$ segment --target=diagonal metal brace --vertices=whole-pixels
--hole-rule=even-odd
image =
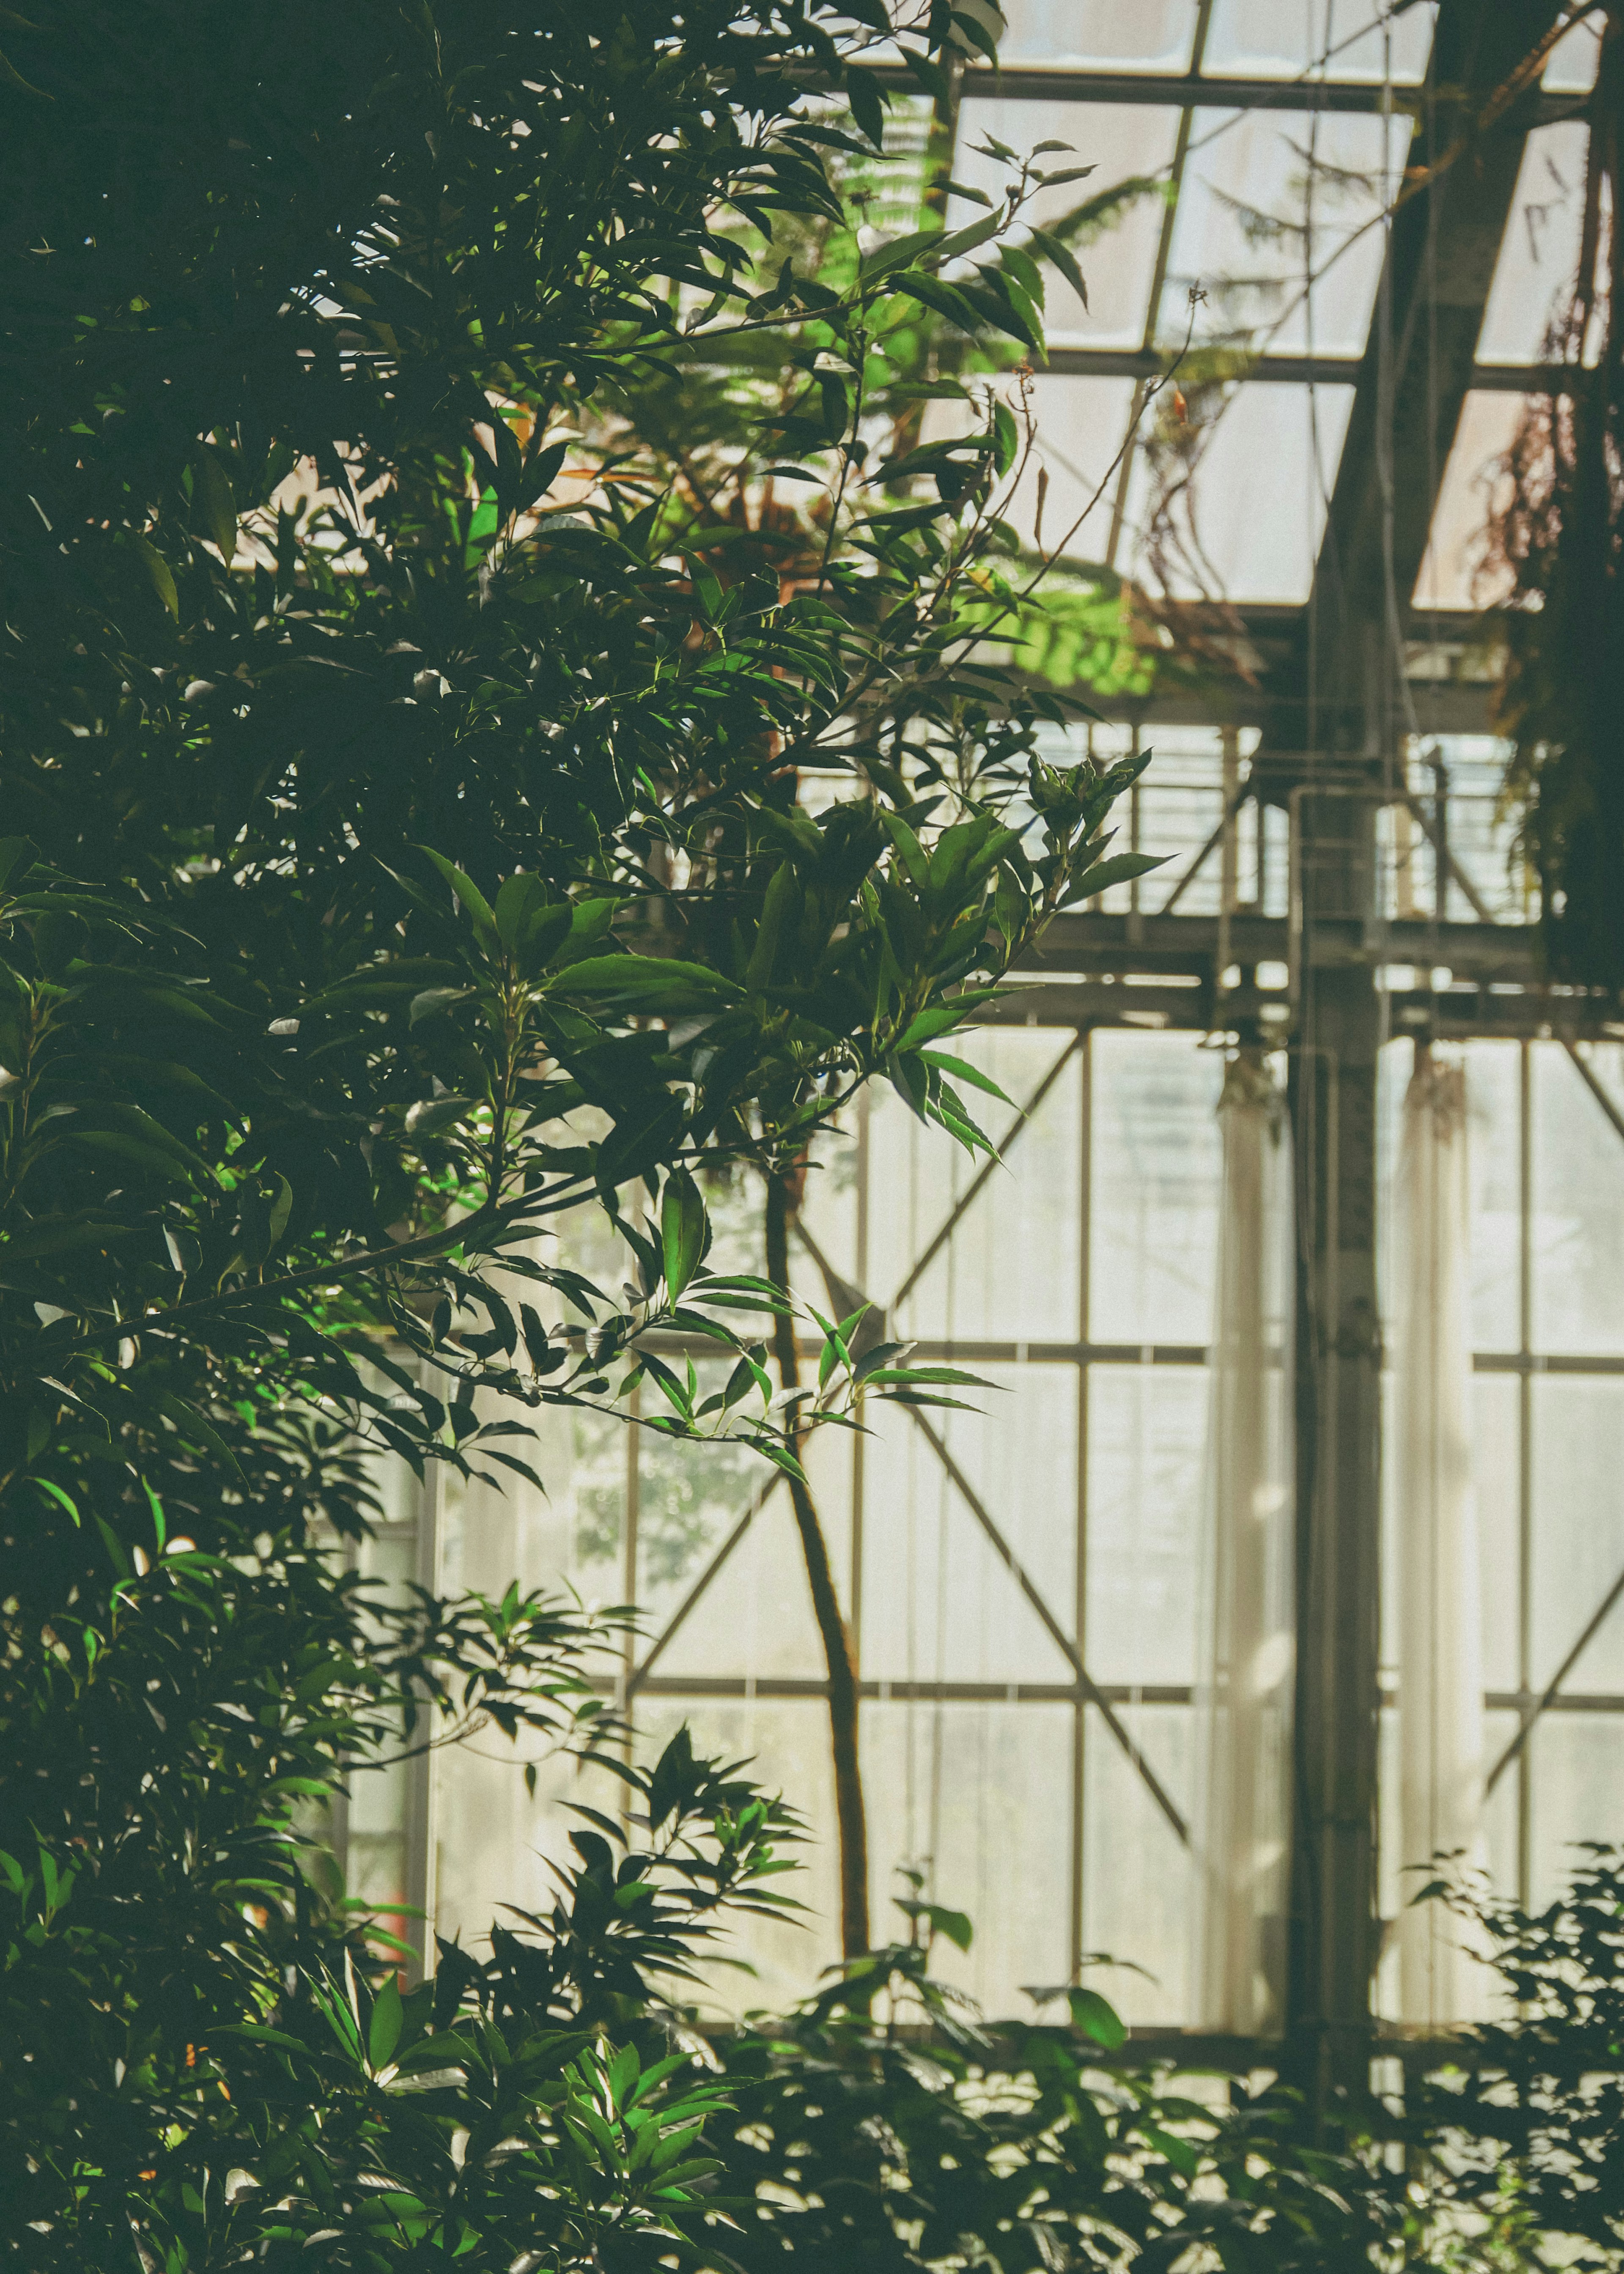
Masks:
[[[1182,1844],[1190,1846],[1189,1826],[1114,1709],[1088,1673],[1076,1644],[1068,1637],[942,1438],[916,1407],[908,1409],[949,1477],[1051,1638],[1071,1665],[1078,1683],[1101,1716]]]
[[[1529,1713],[1490,1773],[1485,1785],[1485,1799],[1492,1793],[1500,1778],[1526,1745],[1536,1725],[1559,1696],[1570,1673],[1624,1593],[1624,1571],[1621,1571],[1565,1657],[1532,1712]]]
[[[1016,1120],[1004,1140],[1001,1149],[984,1163],[914,1262],[887,1308],[893,1318],[980,1195],[996,1170],[1004,1165],[1004,1155],[1020,1135],[1079,1047],[1079,1038],[1074,1035],[1018,1113]]]
[[[634,1668],[626,1685],[628,1698],[640,1690],[667,1648],[735,1550],[782,1477],[782,1472],[778,1470],[739,1518],[705,1566],[640,1664]]]

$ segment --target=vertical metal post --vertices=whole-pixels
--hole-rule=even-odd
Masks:
[[[1376,799],[1351,786],[1340,796],[1310,787],[1295,800],[1299,866],[1293,899],[1300,906],[1299,1023],[1289,1081],[1298,1177],[1297,1349],[1297,1661],[1288,2065],[1321,2120],[1335,2120],[1337,2100],[1362,2098],[1368,2087],[1371,1978],[1375,1957],[1381,1345],[1377,1297],[1376,1114],[1380,1004],[1368,968],[1321,962],[1316,925],[1325,918],[1366,920],[1374,911]]]
[[[1237,908],[1238,894],[1238,856],[1237,796],[1239,786],[1239,740],[1237,728],[1227,725],[1222,728],[1221,878],[1215,990],[1220,998],[1229,990],[1227,975],[1230,963],[1230,920]]]
[[[1092,1168],[1092,1035],[1084,1034],[1079,1052],[1079,1359],[1077,1376],[1073,1635],[1079,1654],[1086,1660],[1089,1368]],[[1079,1979],[1085,1945],[1085,1866],[1084,1814],[1086,1793],[1086,1706],[1079,1686],[1074,1697],[1071,1758],[1070,1888],[1071,1979]]]
[[[621,1544],[621,1597],[626,1605],[636,1604],[639,1576],[640,1457],[640,1391],[635,1388],[628,1403],[623,1521]],[[635,1706],[632,1678],[635,1670],[637,1637],[628,1630],[625,1635],[617,1705],[625,1722],[621,1750],[629,1766],[635,1745]],[[631,1786],[621,1784],[621,1811],[623,1820],[630,1821]]]
[[[415,1932],[421,1935],[421,1964],[403,1969],[410,1984],[433,1974],[436,1954],[434,1924],[438,1896],[437,1756],[426,1750],[407,1765],[404,1895],[412,1914],[402,1938],[410,1942]],[[440,1509],[445,1472],[440,1462],[429,1463],[417,1495],[413,1576],[417,1585],[431,1593],[439,1593]]]
[[[852,1449],[850,1559],[848,1590],[852,1645],[861,1679],[865,1479],[865,1435],[861,1429],[853,1432]],[[869,1287],[869,1257],[870,1098],[866,1085],[857,1100],[856,1224],[855,1228],[854,1284],[859,1290]]]
[[[1533,1404],[1532,1392],[1532,1044],[1525,1040],[1519,1045],[1519,1173],[1518,1562],[1517,1674],[1520,1714],[1525,1721],[1534,1706],[1531,1620]],[[1516,1770],[1518,1903],[1526,1911],[1531,1901],[1531,1743],[1524,1743],[1517,1753]]]

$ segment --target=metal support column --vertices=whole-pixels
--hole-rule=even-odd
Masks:
[[[1371,1979],[1375,1956],[1381,1352],[1377,1293],[1376,1112],[1381,1005],[1368,965],[1321,968],[1315,951],[1320,918],[1374,920],[1375,801],[1368,788],[1350,782],[1335,791],[1299,791],[1295,802],[1298,1039],[1291,1058],[1290,1094],[1297,1167],[1297,1658],[1294,1734],[1294,1844],[1287,2019],[1289,2069],[1321,2120],[1334,2116],[1339,2097],[1362,2097],[1368,2080]]]

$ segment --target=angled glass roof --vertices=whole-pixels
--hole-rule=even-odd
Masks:
[[[974,150],[988,133],[1016,149],[1062,141],[1097,169],[1088,181],[1048,193],[1034,218],[1050,227],[1116,183],[1143,182],[1105,231],[1074,236],[1089,302],[1054,279],[1049,305],[1049,368],[1036,382],[1041,455],[1049,472],[1045,538],[1052,545],[1127,449],[1070,549],[1072,557],[1163,583],[1172,595],[1274,606],[1305,604],[1378,310],[1390,201],[1402,180],[1438,12],[1433,0],[1389,11],[1367,0],[1005,0],[1000,76],[978,67],[967,73],[953,169],[956,179],[992,190],[1002,173]],[[1552,311],[1576,262],[1589,125],[1561,112],[1594,82],[1599,19],[1574,27],[1554,48],[1542,78],[1548,116],[1530,135],[1477,340],[1476,381],[1439,465],[1431,542],[1413,595],[1417,608],[1455,612],[1493,600],[1481,542],[1500,460],[1523,412],[1521,371],[1545,359]],[[1189,342],[1177,377],[1192,432],[1169,436],[1170,390],[1146,411],[1151,384]]]

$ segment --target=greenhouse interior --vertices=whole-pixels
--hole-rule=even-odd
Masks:
[[[1165,188],[1100,236],[1082,303],[1053,305],[1035,410],[1053,516],[1093,497],[1079,549],[1132,579],[1156,482],[1143,398],[1184,341],[1249,343],[1243,375],[1208,394],[1168,600],[1222,607],[1245,650],[1245,675],[1165,696],[1082,687],[1095,718],[1054,738],[1109,757],[1151,752],[1125,826],[1164,865],[1057,920],[974,1055],[1007,1095],[996,1164],[951,1154],[886,1088],[865,1095],[811,1173],[793,1264],[807,1300],[844,1315],[865,1302],[919,1357],[976,1368],[994,1392],[970,1412],[870,1415],[865,1435],[812,1456],[860,1669],[873,1913],[920,1878],[977,1929],[949,1975],[997,2016],[1097,1963],[1137,2040],[1201,2031],[1267,2045],[1289,2026],[1427,2038],[1481,2017],[1496,1989],[1448,1921],[1409,1908],[1434,1854],[1457,1853],[1526,1907],[1553,1900],[1578,1841],[1624,1834],[1617,1761],[1624,1696],[1624,1517],[1611,1491],[1624,1369],[1624,1026],[1543,972],[1497,735],[1482,532],[1577,248],[1598,19],[1568,32],[1478,177],[1383,222],[1445,42],[1491,87],[1523,29],[1515,11],[1414,7],[1389,19],[1268,0],[1011,0],[997,58],[965,71],[954,176],[991,178],[981,145],[1058,139],[1114,175],[1149,169]],[[407,1476],[372,1554],[425,1579],[553,1581],[645,1614],[618,1688],[641,1747],[657,1752],[680,1722],[801,1801],[815,1827],[808,1924],[758,1929],[733,1999],[778,1998],[839,1952],[822,1652],[782,1484],[742,1449],[703,1456],[582,1417],[553,1424],[543,1494]],[[357,1793],[345,1834],[352,1883],[471,1934],[500,1901],[541,1904],[568,1818],[477,1747]],[[759,1268],[759,1225],[740,1204],[729,1229],[740,1268]],[[1304,234],[1316,167],[1332,185]]]
[[[27,2273],[773,2274],[798,2252],[820,2274],[1188,2274],[1624,2265],[1624,0],[48,0],[0,21],[0,2255]]]

